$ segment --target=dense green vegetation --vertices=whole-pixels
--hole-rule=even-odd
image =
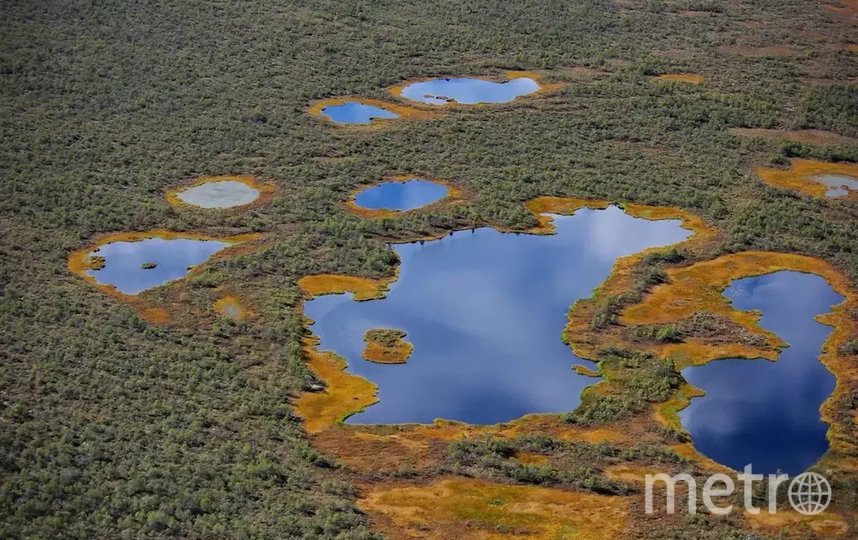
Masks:
[[[820,255],[858,279],[858,207],[847,202],[813,199],[765,187],[751,175],[751,166],[798,155],[858,160],[856,146],[819,147],[735,137],[726,128],[812,126],[856,136],[856,57],[841,44],[843,19],[810,0],[758,0],[746,3],[652,0],[565,2],[493,0],[477,4],[439,1],[271,0],[195,3],[180,0],[4,1],[0,37],[0,183],[0,538],[369,538],[368,519],[353,506],[354,490],[340,466],[314,450],[290,408],[290,399],[316,382],[303,363],[297,277],[331,271],[377,276],[391,273],[396,260],[383,241],[460,227],[494,224],[523,228],[535,224],[521,202],[538,195],[566,195],[679,206],[701,214],[726,233],[725,251],[758,248]],[[218,262],[189,282],[144,294],[151,301],[168,299],[197,310],[174,326],[156,327],[143,322],[128,305],[106,296],[66,270],[66,256],[100,233],[154,228],[225,234],[260,231],[267,239],[258,251]],[[569,86],[554,96],[486,109],[457,110],[435,121],[393,124],[388,130],[341,131],[303,112],[313,99],[349,94],[385,99],[385,87],[412,76],[492,74],[518,68],[550,70]],[[449,180],[471,197],[466,204],[374,222],[346,214],[339,205],[357,185],[394,173],[418,173]],[[166,186],[203,174],[252,174],[280,185],[272,203],[243,212],[216,213],[173,209],[163,197]],[[631,414],[678,382],[670,366],[614,350],[605,358],[638,374],[619,403],[585,403],[571,418],[584,422]],[[238,290],[260,316],[242,323],[217,319],[209,308],[222,284]],[[800,51],[784,58],[727,54],[720,47],[773,44],[794,44]],[[701,86],[653,82],[652,73],[697,72],[707,77]],[[707,517],[682,525],[685,537],[713,530]],[[547,483],[599,482],[561,470]],[[528,482],[521,471],[502,469],[491,474]],[[584,76],[572,66],[599,68],[601,77]],[[641,275],[642,288],[657,281],[656,269]],[[809,87],[806,78],[829,78],[828,84]]]

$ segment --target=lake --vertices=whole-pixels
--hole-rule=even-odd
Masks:
[[[186,204],[209,209],[222,209],[245,205],[254,201],[261,195],[258,190],[243,182],[234,180],[208,182],[180,191],[175,196]]]
[[[734,281],[725,291],[737,309],[762,311],[761,325],[789,343],[777,361],[732,359],[714,361],[702,366],[685,368],[683,375],[689,383],[705,391],[705,396],[692,399],[690,406],[678,413],[697,449],[716,461],[737,470],[751,463],[755,473],[769,474],[779,471],[794,475],[802,472],[815,463],[828,448],[826,437],[827,426],[820,418],[820,406],[835,388],[835,377],[817,360],[831,328],[815,321],[814,316],[825,313],[843,300],[821,276],[783,271],[777,273]]]
[[[391,111],[379,107],[368,105],[354,101],[350,101],[341,104],[324,107],[320,112],[325,116],[336,123],[349,124],[369,124],[374,119],[394,119],[399,117],[399,115]]]
[[[433,105],[444,105],[450,102],[462,104],[495,103],[503,103],[512,101],[518,97],[534,93],[540,89],[539,84],[531,78],[522,77],[502,82],[497,82],[474,78],[441,78],[412,83],[404,87],[401,92],[401,96],[415,101]]]
[[[185,276],[191,268],[206,261],[214,254],[232,244],[214,240],[202,240],[182,238],[168,239],[154,237],[138,241],[116,241],[101,246],[90,253],[90,257],[99,257],[104,259],[104,267],[85,271],[100,284],[113,285],[120,292],[130,296]]]
[[[396,181],[384,182],[361,191],[355,198],[355,204],[361,207],[369,209],[383,209],[399,211],[408,211],[428,205],[443,199],[448,193],[448,187],[440,183],[422,179],[411,179],[404,181]]]
[[[573,410],[580,402],[581,390],[599,380],[575,373],[573,364],[594,365],[575,356],[561,338],[570,307],[576,300],[587,297],[609,274],[616,259],[653,246],[671,245],[689,237],[679,221],[650,221],[629,216],[616,206],[601,210],[582,209],[571,216],[555,216],[555,235],[516,234],[488,228],[456,232],[437,240],[393,245],[401,261],[398,278],[384,299],[356,303],[350,294],[321,296],[305,302],[305,314],[315,321],[311,329],[320,339],[319,350],[330,350],[348,360],[349,370],[378,384],[380,402],[349,418],[349,423],[428,423],[437,418],[484,424],[508,421],[529,413],[559,413]],[[393,365],[376,364],[362,359],[365,331],[374,328],[403,329],[415,349],[405,364]]]

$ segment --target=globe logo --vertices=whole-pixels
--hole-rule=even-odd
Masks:
[[[824,511],[830,503],[831,499],[831,487],[827,479],[822,475],[812,472],[805,472],[795,477],[791,482],[788,489],[788,495],[789,501],[794,510],[804,515],[816,515]]]

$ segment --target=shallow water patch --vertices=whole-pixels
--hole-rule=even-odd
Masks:
[[[207,176],[198,178],[188,184],[170,189],[167,193],[168,202],[178,207],[186,206],[211,210],[224,210],[266,201],[272,196],[275,190],[274,185],[262,183],[250,176]]]
[[[802,472],[818,460],[828,447],[826,436],[828,427],[820,417],[820,406],[835,389],[835,378],[818,359],[831,328],[813,320],[816,316],[827,313],[844,299],[820,276],[795,272],[783,271],[734,281],[724,292],[738,310],[762,310],[761,325],[781,337],[789,344],[780,354],[776,362],[761,360],[727,359],[687,368],[682,372],[687,381],[705,392],[705,396],[692,399],[688,407],[679,412],[680,419],[691,435],[695,447],[710,458],[738,470],[751,463],[755,472],[766,474],[779,471],[794,475]]]
[[[374,120],[382,120],[399,118],[398,114],[383,108],[354,101],[348,101],[341,104],[328,106],[321,109],[321,113],[333,122],[340,124],[369,124]]]
[[[540,90],[540,86],[534,79],[527,77],[519,77],[506,81],[498,82],[476,78],[440,78],[410,83],[402,87],[398,95],[404,98],[430,105],[445,105],[451,103],[456,103],[466,105],[485,103],[493,104],[510,102],[519,97],[533,94]]]
[[[616,259],[653,246],[670,245],[690,235],[677,221],[650,221],[629,216],[615,206],[603,210],[583,209],[571,216],[554,216],[555,235],[503,233],[489,228],[457,232],[438,240],[393,246],[401,261],[399,277],[383,300],[354,302],[350,294],[322,296],[305,302],[305,314],[316,323],[311,327],[320,340],[319,348],[347,359],[349,371],[376,383],[380,402],[349,418],[352,423],[377,423],[430,422],[438,417],[480,424],[496,423],[536,412],[564,412],[574,409],[580,401],[580,392],[595,380],[576,373],[570,366],[581,362],[559,338],[571,302],[589,296],[610,271]],[[393,366],[378,365],[361,359],[365,333],[369,328],[402,328],[415,348],[406,365]]]
[[[415,120],[423,120],[435,117],[439,113],[409,107],[402,104],[367,98],[351,97],[321,99],[313,104],[307,109],[308,113],[329,122],[342,127],[367,128],[388,125],[402,119]]]
[[[450,188],[440,182],[416,178],[387,181],[365,189],[355,196],[354,203],[358,207],[371,210],[408,211],[430,205],[439,201],[448,195]]]
[[[814,197],[845,198],[853,198],[858,192],[858,164],[850,163],[835,163],[801,159],[792,159],[790,168],[786,170],[767,168],[760,168],[755,171],[763,182],[773,187],[797,191]]]
[[[827,186],[826,196],[831,198],[842,197],[848,195],[852,192],[858,192],[858,178],[842,174],[826,174],[813,177],[812,180]]]

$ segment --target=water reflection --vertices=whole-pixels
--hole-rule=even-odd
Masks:
[[[422,207],[435,202],[445,197],[448,192],[448,188],[442,184],[422,179],[414,179],[402,182],[385,182],[367,189],[358,194],[355,199],[355,203],[359,206],[370,209],[384,209],[400,211],[406,211]]]
[[[104,264],[102,268],[95,270],[89,270],[85,273],[94,277],[98,283],[115,286],[117,290],[125,294],[132,295],[185,276],[192,267],[206,261],[215,253],[229,246],[227,242],[209,240],[149,238],[144,240],[111,242],[93,251],[89,256],[103,258]]]
[[[817,461],[828,448],[826,437],[827,427],[820,418],[819,407],[834,389],[835,378],[818,360],[822,345],[832,329],[815,321],[814,316],[826,313],[843,299],[820,276],[791,272],[778,273],[735,281],[725,292],[738,310],[762,310],[761,324],[791,345],[781,353],[777,362],[735,359],[716,361],[706,365],[684,369],[682,374],[690,383],[706,392],[705,397],[693,399],[689,407],[680,412],[680,418],[700,451],[717,461],[738,470],[751,462],[754,472],[767,474],[781,471],[791,475],[798,474]]]
[[[337,123],[354,124],[369,124],[374,119],[394,119],[399,117],[399,115],[391,111],[379,107],[368,105],[358,102],[346,102],[341,104],[324,107],[321,112],[330,119]]]
[[[320,350],[332,350],[348,360],[350,370],[378,384],[380,402],[348,420],[357,423],[431,422],[435,417],[484,424],[510,420],[528,413],[570,411],[580,403],[580,391],[595,380],[575,373],[570,367],[576,363],[590,364],[574,356],[560,338],[568,310],[575,300],[588,297],[609,273],[616,258],[656,245],[668,245],[685,239],[689,233],[676,221],[649,221],[628,216],[615,206],[604,210],[580,210],[573,216],[556,216],[557,235],[546,236],[504,233],[488,228],[459,232],[435,241],[394,246],[401,260],[399,277],[384,300],[353,302],[350,295],[321,296],[306,303],[305,313],[316,322],[311,329],[320,337]],[[415,352],[405,365],[379,365],[361,359],[364,331],[382,326],[406,330]]]
[[[520,96],[531,94],[539,90],[540,86],[537,82],[530,78],[522,77],[503,82],[495,82],[481,79],[469,78],[454,78],[434,79],[410,84],[402,89],[401,94],[405,98],[433,105],[443,105],[453,101],[462,104],[493,103],[502,103],[509,102]]]

